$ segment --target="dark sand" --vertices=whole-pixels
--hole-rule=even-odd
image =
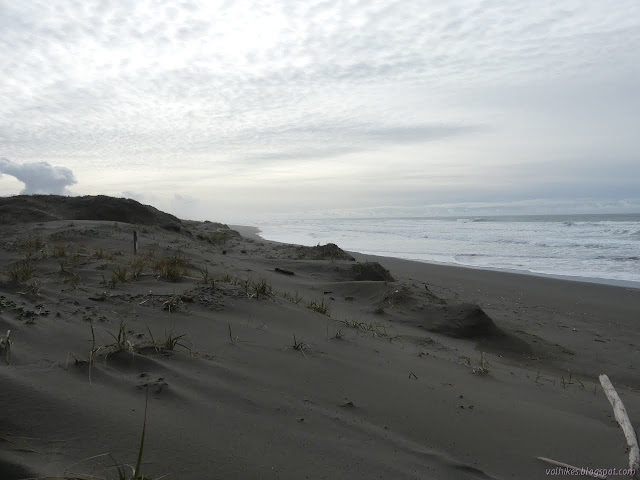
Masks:
[[[37,276],[18,283],[0,276],[0,332],[12,329],[11,365],[0,364],[0,479],[57,476],[61,478],[116,478],[108,453],[120,463],[136,463],[147,390],[149,398],[143,472],[151,478],[196,479],[220,478],[293,479],[411,479],[548,478],[536,455],[590,468],[626,468],[625,440],[597,380],[598,373],[608,373],[636,426],[640,417],[637,367],[640,359],[640,290],[602,285],[371,257],[334,250],[297,247],[262,241],[243,228],[244,238],[221,224],[183,221],[174,230],[102,220],[58,220],[0,226],[0,272],[8,272],[28,255]],[[477,304],[493,321],[491,329],[472,338],[457,338],[431,330],[451,321],[452,312],[465,303]],[[157,264],[172,254],[186,259],[178,282],[163,278]],[[122,320],[127,336],[122,352],[111,346]],[[128,269],[126,282],[108,285],[118,267]],[[329,305],[329,316],[307,309],[311,300]],[[184,336],[172,352],[163,345],[171,333]],[[88,382],[92,324],[97,348]],[[140,246],[137,258],[131,253],[132,230],[138,230]],[[378,261],[395,280],[379,280],[386,272],[363,261]],[[142,259],[138,279],[131,279],[133,259]]]

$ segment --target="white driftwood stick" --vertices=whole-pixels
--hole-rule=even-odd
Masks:
[[[574,470],[578,472],[584,472],[584,474],[598,479],[606,480],[607,476],[597,473],[591,472],[587,469],[582,469],[581,467],[577,467],[545,457],[535,457],[544,462],[560,467],[569,469]]]
[[[629,449],[629,466],[633,473],[631,477],[636,480],[640,479],[640,451],[635,431],[630,421],[624,405],[609,379],[607,375],[601,374],[599,379],[605,393],[613,409],[615,418],[623,430]]]

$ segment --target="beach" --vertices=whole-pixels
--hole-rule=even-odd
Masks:
[[[184,220],[116,203],[115,212],[129,211],[129,217],[81,218],[76,207],[34,219],[45,206],[0,204],[3,223],[0,232],[0,334],[10,330],[11,347],[0,360],[0,478],[118,478],[114,464],[135,466],[146,417],[142,472],[147,478],[370,479],[540,479],[552,476],[538,456],[590,469],[623,469],[629,466],[625,439],[598,381],[598,374],[608,374],[636,426],[640,418],[639,366],[640,358],[640,289],[419,262],[347,252],[333,244],[305,247],[262,240],[254,228]],[[135,230],[139,244],[134,256],[132,238]]]

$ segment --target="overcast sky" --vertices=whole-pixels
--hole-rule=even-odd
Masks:
[[[640,4],[639,0],[435,1],[356,0],[182,1],[83,0],[47,2],[0,0],[0,174],[0,195],[39,192],[126,195],[186,217],[238,221],[285,213],[315,212],[371,212],[372,207],[392,207],[418,213],[449,213],[466,208],[481,212],[518,211],[536,213],[582,211],[640,211]]]

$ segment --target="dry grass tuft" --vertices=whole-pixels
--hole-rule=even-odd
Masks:
[[[472,369],[472,373],[475,375],[488,375],[490,372],[489,368],[490,364],[489,363],[486,359],[485,352],[481,352],[481,354],[480,361],[478,365]]]
[[[109,285],[113,288],[117,287],[117,285],[121,283],[125,283],[127,280],[128,271],[126,267],[122,267],[118,265],[112,272],[111,281],[110,279]]]
[[[253,287],[255,294],[256,298],[267,297],[271,296],[273,290],[271,283],[268,283],[265,278],[261,278],[258,282],[253,282]]]
[[[177,347],[181,347],[186,350],[191,354],[194,352],[192,346],[188,345],[182,340],[187,334],[178,334],[172,329],[167,332],[165,330],[165,338],[161,341],[156,341],[149,327],[147,325],[147,330],[152,341],[152,345],[158,353],[168,354],[174,351]]]
[[[303,299],[303,298],[296,289],[293,293],[287,292],[284,293],[283,296],[284,299],[289,301],[295,304],[299,304]]]
[[[66,257],[67,255],[67,249],[65,244],[57,244],[53,246],[51,256],[55,258],[59,258]]]
[[[146,267],[146,262],[144,258],[138,257],[131,261],[130,265],[132,270],[131,275],[132,279],[135,280],[142,276],[144,272],[144,268]]]
[[[114,257],[113,253],[106,251],[101,248],[100,249],[95,251],[93,255],[93,257],[97,259],[108,260],[113,261]]]
[[[168,256],[163,257],[155,264],[154,269],[159,275],[160,277],[173,282],[178,282],[185,276],[190,276],[187,259],[178,255]]]
[[[11,268],[10,268],[8,272],[9,278],[13,281],[18,283],[22,283],[36,276],[35,268],[29,260],[24,260],[19,262]]]
[[[329,316],[330,309],[329,306],[328,302],[326,302],[324,298],[320,301],[316,301],[314,300],[310,302],[307,306],[309,309],[321,314]]]

